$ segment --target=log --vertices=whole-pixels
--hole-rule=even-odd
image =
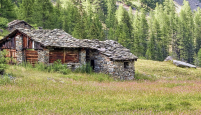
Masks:
[[[173,64],[174,64],[179,67],[183,67],[196,68],[196,66],[185,62],[174,60],[173,59]]]

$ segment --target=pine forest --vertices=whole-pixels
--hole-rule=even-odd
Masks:
[[[129,49],[132,53],[140,58],[152,60],[163,61],[167,56],[171,55],[176,59],[200,66],[201,66],[201,9],[199,8],[193,11],[190,9],[189,2],[184,0],[180,12],[177,11],[173,0],[156,1],[146,0],[141,0],[141,6],[132,5],[133,0],[123,0],[119,1],[113,0],[45,0],[0,0],[0,28],[5,29],[7,25],[7,23],[15,19],[23,20],[29,23],[36,28],[41,27],[45,29],[62,29],[76,38],[81,39],[92,39],[105,40],[109,39],[117,41],[124,46]],[[128,4],[129,8],[125,10],[124,4]]]

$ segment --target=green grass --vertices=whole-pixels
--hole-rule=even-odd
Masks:
[[[172,62],[163,62],[147,60],[139,59],[138,60],[135,65],[135,66],[137,73],[139,73],[146,76],[153,76],[150,78],[161,79],[179,80],[200,80],[201,76],[201,68],[193,69],[195,68],[183,68],[175,66]]]
[[[116,81],[107,75],[103,74],[86,74],[74,73],[72,72],[66,75],[58,73],[49,73],[22,67],[15,66],[11,66],[5,71],[8,73],[12,73],[16,79],[9,83],[0,85],[0,114],[42,114],[116,114],[163,114],[167,115],[172,114],[200,114],[201,106],[201,97],[200,93],[201,89],[200,73],[199,74],[200,69],[179,68],[168,62],[158,62],[147,60],[139,60],[136,63],[136,69],[138,72],[136,75],[137,79],[133,81]],[[177,75],[176,79],[171,77]],[[192,74],[185,74],[190,72]],[[139,77],[143,77],[143,79]],[[188,78],[192,77],[192,79]]]

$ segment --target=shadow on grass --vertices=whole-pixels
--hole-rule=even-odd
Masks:
[[[157,79],[155,76],[143,74],[138,72],[139,71],[136,71],[135,76],[134,76],[136,81],[140,81],[147,80],[152,81],[156,81]]]

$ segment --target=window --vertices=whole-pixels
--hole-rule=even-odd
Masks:
[[[129,62],[124,62],[124,68],[127,69],[129,68]]]
[[[32,41],[32,49],[34,49],[34,41]]]

